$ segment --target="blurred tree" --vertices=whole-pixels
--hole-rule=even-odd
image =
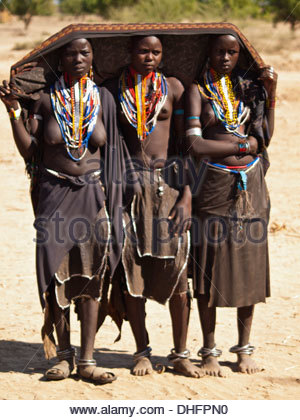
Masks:
[[[198,11],[199,7],[197,0],[139,0],[136,7],[138,13],[141,17],[141,19],[146,19],[147,22],[162,22],[181,21],[181,20],[193,17]]]
[[[198,0],[199,5],[200,3],[200,8],[203,7],[205,12],[212,13],[222,17],[226,20],[234,17],[237,18],[253,17],[255,18],[261,15],[262,11],[261,3],[264,1],[258,0]]]
[[[59,0],[59,7],[61,12],[67,14],[78,16],[87,13],[95,13],[97,12],[98,4],[98,0]]]
[[[292,31],[296,30],[296,26],[300,21],[300,2],[297,0],[268,0],[267,2],[269,7],[268,7],[270,11],[273,15],[273,20],[275,24],[279,22],[289,23]]]
[[[110,9],[118,8],[122,8],[126,6],[129,6],[134,5],[140,1],[132,0],[95,0],[97,1],[97,5],[98,13],[106,17],[109,17],[109,13]]]
[[[55,6],[53,0],[10,0],[6,3],[12,14],[17,15],[24,23],[26,30],[31,22],[33,16],[38,15],[51,15],[54,11]]]
[[[74,15],[78,16],[87,13],[96,13],[107,17],[110,8],[117,7],[122,7],[130,5],[137,2],[134,0],[59,0],[59,6],[62,13]]]

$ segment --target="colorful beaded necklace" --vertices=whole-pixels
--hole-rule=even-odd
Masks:
[[[163,74],[156,72],[152,72],[145,76],[140,75],[131,67],[127,67],[122,73],[119,80],[119,98],[122,110],[124,113],[128,121],[137,131],[137,136],[140,141],[142,141],[154,130],[157,120],[157,118],[167,98],[167,81]],[[148,92],[146,95],[147,86],[147,82],[150,78],[150,83],[148,87]]]
[[[221,75],[211,68],[204,74],[204,85],[206,89],[211,95],[209,97],[198,83],[198,88],[201,94],[210,100],[216,117],[221,121],[226,130],[241,138],[246,138],[246,135],[239,132],[239,127],[243,125],[249,116],[250,112],[249,108],[245,107],[242,101],[236,99],[233,89],[231,80],[229,74]]]
[[[78,80],[71,79],[67,73],[64,73],[55,83],[50,89],[50,94],[52,107],[69,155],[73,161],[80,161],[84,156],[87,150],[89,139],[94,129],[97,120],[97,116],[100,108],[100,101],[99,90],[95,83],[91,80],[92,74],[84,76]]]

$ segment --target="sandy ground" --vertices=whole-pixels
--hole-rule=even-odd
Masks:
[[[276,47],[284,35],[286,41],[290,36],[288,28],[282,26],[272,33],[273,50],[267,47],[267,38],[261,39],[259,45],[255,44],[266,61],[278,70],[279,78],[276,130],[269,150],[272,164],[267,176],[272,203],[270,245],[272,296],[266,304],[260,304],[256,307],[251,341],[256,347],[255,359],[266,370],[253,376],[240,374],[234,371],[235,356],[228,352],[228,348],[237,342],[235,309],[219,309],[216,335],[218,347],[223,349],[222,362],[226,378],[206,377],[198,380],[175,375],[171,371],[160,375],[156,373],[142,378],[131,376],[130,371],[134,343],[128,324],[124,325],[122,341],[113,343],[118,331],[108,318],[96,337],[95,354],[98,364],[114,372],[119,377],[116,382],[102,387],[80,381],[73,377],[61,382],[48,382],[43,379],[43,372],[52,364],[44,359],[40,333],[42,318],[35,277],[33,216],[28,193],[28,181],[24,173],[24,164],[17,151],[12,138],[9,121],[4,106],[0,105],[1,176],[0,180],[1,202],[0,290],[1,294],[0,319],[0,399],[16,400],[67,399],[90,400],[156,399],[171,400],[287,400],[298,399],[300,394],[299,307],[300,292],[297,280],[300,270],[299,254],[300,232],[300,186],[299,182],[300,160],[299,133],[300,128],[299,115],[300,80],[300,54],[286,48],[282,51]],[[0,78],[7,78],[10,66],[31,49],[32,45],[21,51],[11,50],[18,43],[40,41],[72,22],[68,21],[35,19],[26,35],[23,31],[22,24],[15,20],[8,24],[0,24]],[[168,309],[153,302],[147,302],[148,324],[155,362],[167,363],[165,357],[172,346],[171,329]],[[193,300],[188,342],[194,362],[199,363],[196,354],[202,343],[196,304]],[[73,314],[71,326],[74,346],[79,346],[79,324]],[[255,41],[253,26],[242,28],[246,36]],[[270,25],[265,31],[270,34],[272,29]],[[291,42],[298,42],[295,36]]]

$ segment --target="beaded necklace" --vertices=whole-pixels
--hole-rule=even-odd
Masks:
[[[62,135],[68,154],[72,160],[79,161],[84,157],[88,147],[89,139],[94,129],[100,107],[100,99],[98,87],[90,78],[92,75],[86,75],[78,80],[71,79],[66,72],[60,77],[50,89],[50,95],[52,107]]]
[[[221,121],[226,130],[241,138],[245,138],[248,136],[239,132],[239,127],[243,125],[249,116],[250,112],[249,108],[245,107],[242,101],[236,99],[233,89],[231,80],[228,74],[222,75],[216,72],[211,68],[204,74],[204,85],[206,89],[212,96],[206,94],[198,83],[198,89],[203,96],[210,100],[216,117]]]
[[[163,74],[156,72],[152,72],[145,76],[144,77],[136,72],[132,67],[127,67],[122,73],[119,80],[119,98],[122,110],[124,113],[128,121],[137,131],[137,136],[140,141],[143,141],[154,129],[156,125],[158,115],[164,104],[167,98],[167,81]],[[147,82],[150,78],[150,82],[147,95],[146,93],[147,87]]]

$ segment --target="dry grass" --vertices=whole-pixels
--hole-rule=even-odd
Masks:
[[[12,48],[13,51],[18,51],[25,50],[25,51],[33,49],[42,43],[44,39],[40,39],[30,42],[21,42],[16,43]],[[47,35],[49,36],[48,33]]]

